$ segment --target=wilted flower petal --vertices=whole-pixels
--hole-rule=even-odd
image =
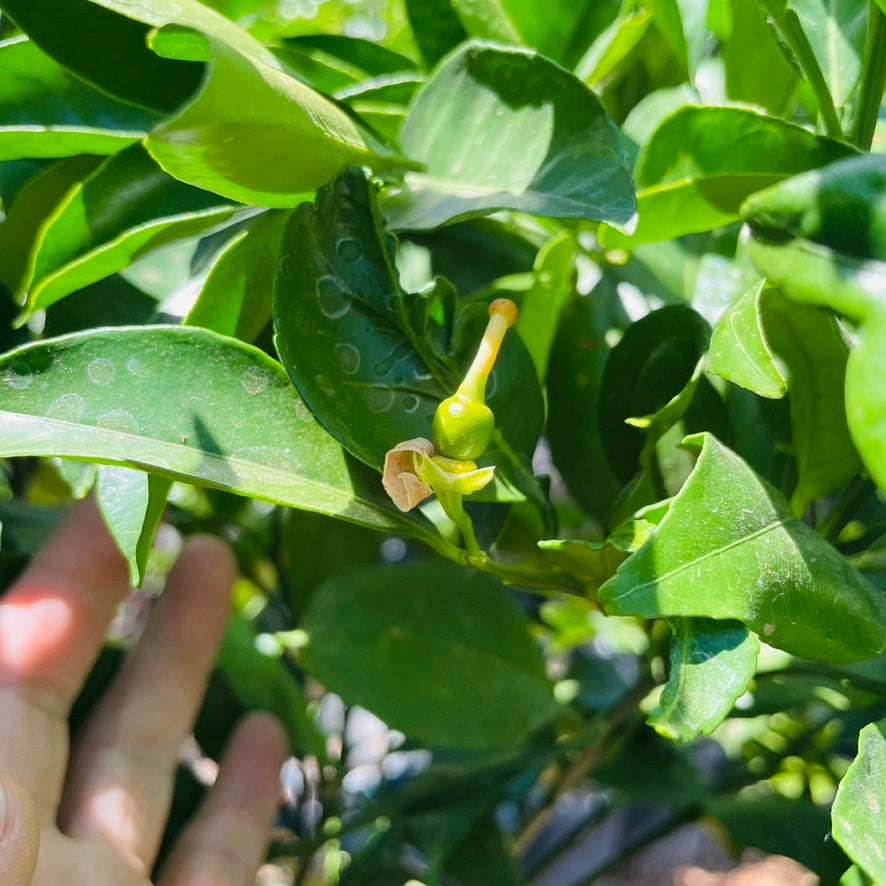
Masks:
[[[383,475],[383,486],[398,509],[404,512],[411,510],[434,493],[431,486],[419,479],[416,473],[416,461],[433,456],[434,452],[433,444],[425,438],[416,438],[400,443],[386,454]]]

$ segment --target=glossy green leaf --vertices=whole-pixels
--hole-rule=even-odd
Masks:
[[[638,193],[639,223],[635,234],[629,238],[617,230],[604,229],[600,238],[607,247],[630,247],[721,227],[737,220],[742,202],[749,194],[794,174],[823,165],[853,152],[848,145],[814,134],[799,126],[745,108],[686,106],[664,121],[638,157],[635,174],[640,189]]]
[[[622,483],[628,483],[638,471],[644,446],[654,442],[678,420],[687,407],[700,371],[700,362],[706,350],[710,332],[708,324],[697,312],[684,305],[670,305],[653,312],[630,325],[607,359],[598,407],[600,434],[611,467]]]
[[[0,230],[0,278],[11,293],[18,292],[20,300],[23,289],[33,272],[33,250],[41,238],[44,227],[48,223],[58,206],[64,204],[103,161],[100,157],[82,156],[59,161],[36,175],[24,185],[12,204],[8,207],[5,221]]]
[[[444,56],[468,37],[458,16],[449,0],[404,0],[404,5],[416,43],[427,68],[432,68]]]
[[[741,624],[694,618],[675,620],[671,642],[669,678],[656,709],[650,714],[649,724],[665,737],[684,742],[709,734],[728,716],[737,698],[745,692],[755,673],[760,641]]]
[[[170,485],[169,481],[137,471],[114,465],[99,465],[96,489],[96,500],[109,531],[128,565],[131,583],[135,588],[141,585],[154,536],[165,508]]]
[[[279,245],[286,216],[280,213],[264,215],[251,227],[242,231],[227,244],[213,265],[197,299],[185,322],[189,325],[199,326],[249,342],[254,341],[271,320],[271,311]]]
[[[403,230],[431,230],[456,220],[509,208],[546,217],[604,220],[624,230],[633,230],[635,211],[633,189],[617,130],[595,95],[577,79],[543,57],[529,51],[472,42],[447,57],[414,100],[401,133],[401,144],[408,157],[425,165],[423,172],[407,173],[404,189],[390,192],[384,208],[392,228]]]
[[[574,256],[577,247],[572,236],[564,232],[556,236],[540,250],[535,262],[533,285],[521,298],[517,330],[533,361],[539,379],[542,383],[546,377],[548,361],[559,324],[562,309],[573,288],[575,280]]]
[[[851,351],[846,368],[845,395],[847,422],[851,436],[866,467],[880,487],[886,489],[886,398],[882,381],[886,374],[886,353],[881,345],[886,324],[882,293],[886,292],[886,224],[882,208],[886,195],[886,169],[881,158],[868,156],[836,163],[825,169],[794,178],[748,200],[742,211],[749,228],[746,250],[756,265],[792,299],[832,309],[860,323],[856,345]]]
[[[318,193],[315,205],[305,205],[296,210],[286,228],[281,249],[274,310],[278,351],[294,382],[317,419],[352,453],[370,465],[381,468],[386,452],[400,442],[417,437],[430,438],[432,418],[438,404],[455,390],[477,349],[488,315],[485,305],[471,304],[455,314],[455,293],[442,278],[429,290],[410,295],[401,289],[376,202],[362,171],[352,170]],[[540,433],[543,416],[541,395],[530,357],[516,335],[508,335],[490,381],[488,403],[500,432],[486,457],[502,454],[505,460],[496,462],[505,476],[522,471],[521,489],[533,482],[526,466]]]
[[[152,0],[151,4],[132,0],[70,0],[61,5],[53,0],[3,0],[3,8],[42,50],[63,66],[107,93],[125,101],[163,112],[173,111],[199,84],[202,72],[200,65],[160,58],[147,47],[147,38],[151,28],[168,23],[160,10],[171,13],[173,7],[188,6],[185,15],[194,23],[201,14],[225,20],[195,0]]]
[[[158,115],[116,101],[70,74],[24,35],[0,42],[0,161],[24,158],[51,158],[75,156],[81,154],[101,155],[112,154],[142,137],[159,119]]]
[[[700,0],[645,0],[645,6],[652,11],[656,25],[687,76],[692,79],[701,58],[707,36],[707,3]]]
[[[256,212],[176,181],[161,170],[139,145],[134,145],[111,158],[66,194],[39,229],[28,251],[28,265],[18,285],[20,297],[27,293],[28,312],[47,307],[66,295],[124,269],[136,258],[148,251],[175,240],[194,236]]]
[[[711,435],[698,435],[685,442],[702,448],[695,468],[654,534],[598,593],[608,613],[649,617],[685,616],[740,620],[775,647],[813,660],[846,661],[875,657],[886,645],[886,600],[851,568],[845,559],[805,525],[793,517],[787,503],[740,459]]]
[[[797,463],[798,483],[792,498],[793,511],[800,516],[810,502],[841,489],[858,473],[861,465],[847,426],[844,386],[849,350],[845,335],[831,312],[812,306],[794,304],[775,289],[765,294],[764,311],[766,332],[773,349],[788,368],[793,452]]]
[[[809,502],[840,489],[859,472],[860,462],[847,427],[843,388],[849,349],[844,335],[832,314],[817,307],[790,302],[776,289],[761,281],[725,316],[714,333],[708,364],[710,370],[763,396],[777,398],[790,391],[792,443],[799,476],[792,503],[795,513],[801,516]]]
[[[790,7],[796,14],[815,56],[838,114],[845,113],[857,90],[861,73],[868,16],[868,4],[852,0],[790,0]]]
[[[509,745],[552,718],[558,709],[539,653],[521,610],[493,578],[448,565],[416,564],[406,566],[348,571],[328,581],[313,595],[302,624],[310,639],[302,655],[308,671],[348,703],[363,705],[393,727],[432,745],[468,748]]]
[[[851,859],[879,886],[886,882],[886,822],[881,809],[886,792],[886,719],[866,726],[859,735],[858,755],[849,768],[840,783],[832,810],[833,836]]]
[[[638,45],[651,23],[651,14],[644,10],[636,10],[619,16],[588,48],[577,64],[575,70],[576,76],[590,86],[595,86],[614,73]]]
[[[551,356],[548,373],[549,414],[546,433],[555,462],[573,495],[589,514],[602,522],[618,495],[621,485],[609,465],[601,438],[599,410],[603,372],[610,350],[605,334],[612,328],[619,329],[627,323],[612,277],[604,276],[587,296],[574,298],[564,308]]]
[[[282,504],[335,515],[378,529],[437,540],[424,518],[401,516],[386,499],[378,475],[348,460],[338,445],[318,426],[293,389],[282,367],[258,349],[199,328],[154,326],[91,331],[31,345],[5,355],[0,362],[0,456],[44,454],[91,460],[140,468],[165,477],[203,484]]]
[[[532,0],[452,0],[452,5],[469,36],[521,45],[537,50],[542,54],[556,61],[560,61],[566,53],[590,0],[554,0],[543,7]]]
[[[305,193],[317,189],[348,165],[365,165],[381,171],[400,164],[400,158],[378,142],[338,106],[296,78],[280,70],[280,64],[261,44],[241,45],[207,35],[210,60],[208,75],[194,99],[149,135],[145,145],[164,170],[183,181],[234,200],[263,206],[291,207],[304,200]]]
[[[792,105],[801,79],[799,73],[792,65],[767,23],[761,3],[725,0],[732,14],[731,29],[722,50],[727,95],[731,100],[765,108],[777,116],[783,116]]]
[[[744,295],[730,310],[726,312],[713,330],[706,365],[708,370],[764,397],[777,399],[782,397],[788,392],[788,382],[766,337],[761,306],[761,297],[767,282],[762,280]]]

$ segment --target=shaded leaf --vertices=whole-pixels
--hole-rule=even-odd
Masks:
[[[493,578],[448,565],[416,564],[408,566],[355,570],[335,576],[314,593],[302,623],[311,640],[303,653],[307,670],[348,702],[365,706],[395,728],[432,745],[473,748],[510,744],[556,715],[557,709],[542,661],[520,609]]]
[[[401,144],[408,157],[425,165],[422,173],[407,173],[404,190],[390,192],[383,207],[393,229],[430,230],[458,220],[506,208],[549,217],[603,220],[625,230],[633,230],[635,211],[633,188],[618,133],[596,96],[574,77],[537,54],[524,50],[474,42],[448,55],[415,98],[401,132]]]
[[[114,153],[127,145],[140,139],[159,119],[158,115],[116,101],[70,74],[24,35],[0,42],[0,161],[27,158],[71,157],[81,154],[101,155]]]
[[[687,438],[686,444],[701,447],[698,463],[652,537],[620,567],[617,574],[600,589],[599,596],[609,613],[650,617],[693,616],[740,620],[773,646],[813,660],[848,661],[874,657],[886,646],[886,601],[852,569],[842,556],[792,515],[786,502],[739,458],[709,434]]]
[[[160,58],[147,47],[149,30],[170,21],[162,14],[187,5],[186,16],[194,23],[202,15],[227,21],[195,0],[152,0],[150,4],[128,0],[71,0],[61,5],[53,0],[3,0],[3,8],[42,50],[63,66],[105,92],[132,103],[163,112],[171,112],[198,86],[203,66]]]
[[[737,698],[745,692],[755,673],[759,640],[741,624],[703,619],[677,619],[673,626],[670,654],[670,674],[657,707],[650,715],[649,722],[660,734],[677,741],[690,741],[702,735],[709,735],[729,714]]]
[[[429,436],[436,405],[455,390],[476,351],[488,317],[486,305],[470,304],[455,313],[455,292],[441,277],[430,289],[410,296],[400,288],[387,237],[368,183],[361,171],[354,169],[318,193],[315,205],[303,205],[292,216],[284,233],[274,307],[277,346],[287,370],[315,416],[346,448],[366,463],[381,468],[386,452],[402,441]],[[544,408],[531,360],[516,335],[508,335],[490,381],[488,404],[495,416],[498,431],[483,461],[497,463],[505,475],[519,475],[515,482],[525,491],[535,485],[527,465],[541,429]]]
[[[170,177],[157,166],[140,145],[134,145],[104,162],[96,171],[66,193],[45,222],[35,232],[28,251],[28,264],[18,282],[20,296],[27,291],[29,312],[49,306],[64,296],[126,268],[135,258],[161,245],[208,231],[237,219],[255,214],[257,210],[240,206],[179,182]]]
[[[421,516],[401,517],[384,496],[378,475],[347,459],[338,445],[317,425],[293,389],[282,367],[258,349],[202,329],[154,326],[91,331],[31,345],[5,355],[0,362],[0,415],[4,430],[0,443],[0,455],[56,455],[137,467],[165,477],[203,484],[282,504],[332,514],[372,527],[433,540],[437,537]]]

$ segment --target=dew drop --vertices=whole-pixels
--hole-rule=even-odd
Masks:
[[[343,316],[349,311],[351,306],[349,296],[335,279],[329,276],[324,276],[317,280],[316,290],[318,305],[321,312],[330,319],[337,319]]]
[[[28,364],[20,360],[15,360],[3,374],[2,379],[5,384],[16,390],[24,390],[33,382],[33,372]]]
[[[102,386],[106,386],[110,384],[114,381],[116,373],[116,368],[114,363],[110,360],[103,358],[97,358],[91,362],[87,368],[87,374],[90,381],[94,384]]]
[[[278,263],[278,268],[279,274],[283,277],[292,277],[292,264],[291,259],[287,256],[283,256]]]
[[[415,412],[419,408],[420,402],[420,398],[412,393],[404,397],[402,403],[404,411],[410,414]]]
[[[131,413],[126,410],[120,409],[112,410],[100,416],[97,422],[97,426],[102,429],[131,434],[138,434],[140,430],[139,424]]]
[[[54,420],[73,423],[79,422],[85,413],[87,404],[83,397],[74,393],[69,393],[57,398],[49,407],[47,411],[47,417]]]
[[[390,409],[394,401],[394,395],[393,391],[387,388],[370,388],[365,389],[365,396],[368,408],[372,413],[379,414],[385,412]]]
[[[345,238],[337,242],[337,251],[339,256],[343,261],[350,262],[354,262],[362,257],[362,248],[358,242],[351,238]]]
[[[139,378],[146,379],[153,377],[153,372],[149,365],[146,364],[136,358],[132,358],[127,362],[126,369],[132,375]]]
[[[310,335],[313,331],[313,322],[311,319],[310,315],[303,311],[298,311],[295,316],[295,323],[298,330],[302,335]]]
[[[249,367],[241,379],[241,385],[248,394],[253,395],[257,395],[266,390],[269,384],[268,376],[257,367]]]
[[[329,397],[335,397],[335,389],[331,382],[323,375],[316,375],[315,381],[317,385],[324,394]]]
[[[337,343],[334,350],[336,361],[341,371],[348,375],[352,375],[358,371],[361,361],[361,357],[359,351],[354,345],[347,343]]]

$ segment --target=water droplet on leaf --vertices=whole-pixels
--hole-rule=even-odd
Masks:
[[[365,389],[365,396],[368,408],[372,413],[379,414],[388,411],[394,403],[394,392],[388,388],[376,388],[370,387]]]
[[[317,280],[316,287],[317,300],[320,311],[327,317],[331,319],[337,319],[345,315],[351,308],[350,298],[341,285],[333,277],[325,276]]]
[[[103,358],[97,358],[91,362],[87,368],[87,374],[90,381],[94,384],[104,386],[111,384],[115,380],[116,370],[115,364],[110,360]]]
[[[355,346],[348,343],[337,343],[334,350],[336,361],[341,371],[348,375],[352,375],[358,371],[361,361],[361,357],[358,350]]]
[[[339,256],[343,261],[350,262],[354,262],[362,257],[362,248],[358,242],[351,238],[344,238],[337,243],[337,251]]]

